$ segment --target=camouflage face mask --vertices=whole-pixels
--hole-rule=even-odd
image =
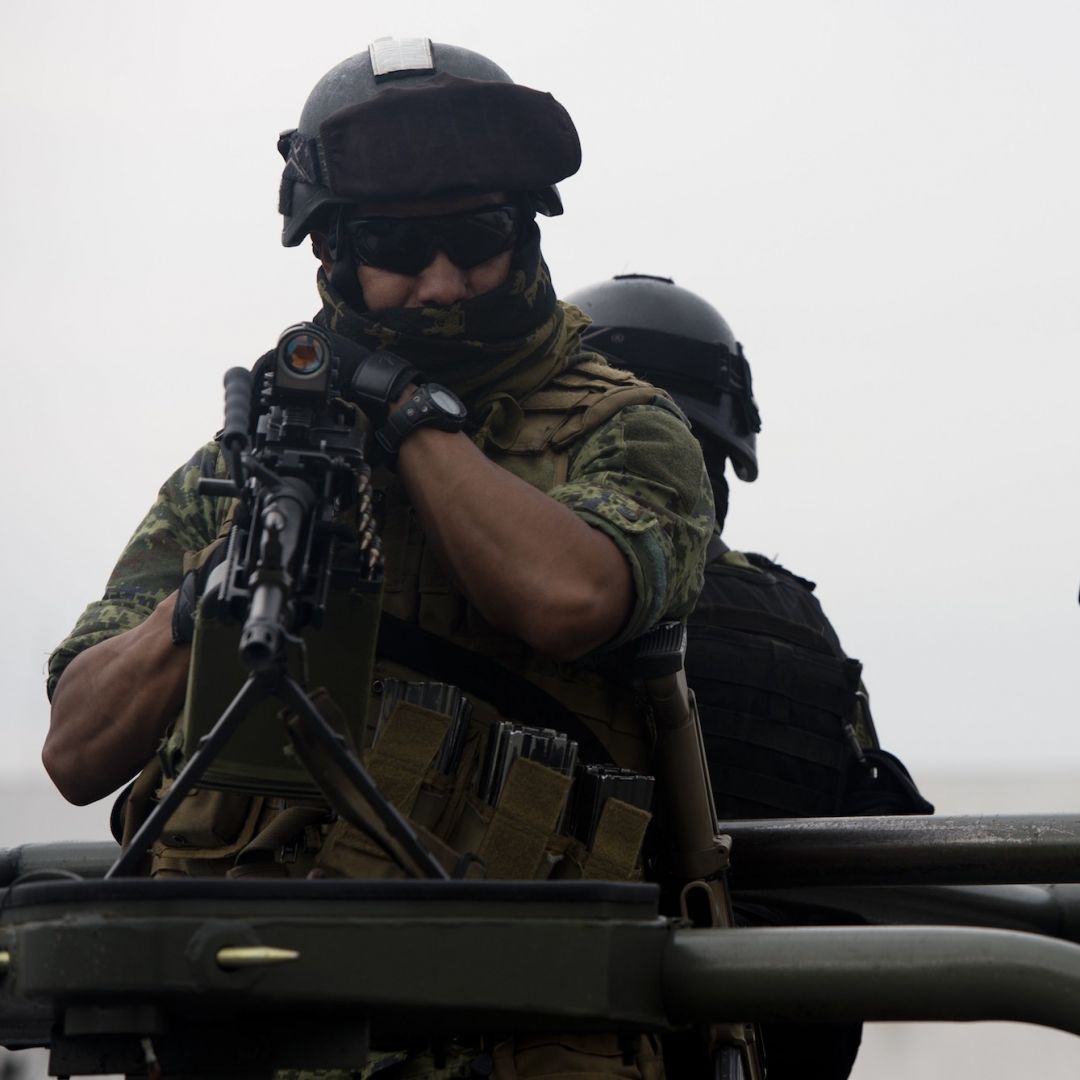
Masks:
[[[494,391],[519,397],[541,385],[564,366],[568,357],[561,345],[566,337],[563,310],[557,303],[547,267],[540,252],[539,231],[533,223],[515,252],[505,283],[490,292],[445,306],[386,310],[376,313],[358,312],[348,306],[320,270],[317,281],[324,307],[314,321],[369,348],[387,348],[414,363],[428,377],[448,386],[469,404]]]

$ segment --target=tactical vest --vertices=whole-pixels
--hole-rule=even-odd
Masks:
[[[523,706],[530,686],[572,714],[618,766],[648,772],[652,749],[643,701],[628,683],[612,680],[591,669],[535,655],[525,644],[493,628],[454,586],[428,544],[403,487],[393,474],[380,467],[374,474],[376,516],[385,554],[383,610],[399,626],[416,629],[428,645],[445,642],[450,650],[451,670],[434,672],[415,662],[407,647],[392,659],[379,653],[368,717],[378,717],[382,679],[454,681],[453,656],[478,659],[479,685],[458,681],[473,701],[473,720],[458,776],[436,777],[431,767],[444,731],[425,710],[399,710],[374,744],[368,738],[364,761],[380,788],[414,822],[435,855],[452,859],[455,851],[479,850],[491,877],[546,877],[545,860],[563,854],[562,874],[608,877],[595,862],[616,852],[617,878],[633,871],[636,854],[598,839],[591,852],[576,852],[556,831],[557,808],[542,822],[551,787],[569,783],[555,774],[538,778],[527,762],[499,813],[477,817],[469,796],[470,772],[478,762],[483,732],[498,717],[536,724],[538,718],[507,707],[507,694],[484,697],[484,670],[506,674]],[[172,818],[155,850],[154,874],[307,873],[311,867],[350,877],[398,876],[384,855],[343,823],[319,827],[311,805],[197,790]],[[590,354],[581,354],[568,368],[520,403],[508,398],[498,401],[498,422],[482,429],[478,437],[489,459],[546,493],[567,480],[573,455],[584,439],[624,407],[667,400],[664,393]],[[274,864],[272,847],[300,843],[288,865]],[[137,822],[139,800],[134,800],[123,829],[128,840]],[[284,827],[282,810],[297,818],[302,844]],[[149,769],[140,782],[151,790],[158,780]],[[558,717],[548,713],[542,723],[559,728]],[[634,824],[639,843],[647,818]],[[606,836],[603,819],[597,837]]]
[[[375,470],[376,507],[385,551],[384,613],[452,643],[539,687],[581,718],[607,748],[616,765],[647,771],[651,750],[644,726],[642,704],[635,692],[587,668],[559,662],[533,653],[524,643],[493,628],[450,580],[427,542],[402,485],[386,469]],[[546,494],[567,480],[573,454],[591,433],[626,406],[665,401],[667,395],[628,373],[612,367],[593,354],[582,353],[570,366],[520,403],[506,397],[497,401],[498,423],[480,434],[486,455],[498,465]],[[378,674],[417,679],[429,674],[382,658],[377,663]],[[497,711],[485,705],[483,693],[469,688],[478,718],[493,719]]]

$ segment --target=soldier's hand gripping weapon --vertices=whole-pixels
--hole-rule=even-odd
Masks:
[[[225,425],[220,437],[231,478],[202,478],[199,493],[237,500],[223,562],[210,573],[197,615],[185,712],[162,756],[173,785],[106,876],[117,877],[133,874],[183,798],[205,777],[204,786],[238,790],[324,795],[410,875],[443,878],[449,875],[420,842],[405,818],[382,796],[358,760],[380,608],[382,569],[379,541],[373,526],[370,469],[364,458],[365,423],[355,401],[371,406],[373,384],[389,395],[416,373],[390,353],[371,353],[308,323],[288,328],[254,372],[234,367],[225,376]],[[277,711],[285,722],[291,746],[272,722]],[[323,714],[329,710],[346,730],[335,730]],[[315,687],[331,705],[317,705],[311,694]]]

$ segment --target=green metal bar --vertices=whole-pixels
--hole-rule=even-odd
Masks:
[[[946,885],[1069,882],[1080,881],[1080,814],[970,817],[911,816],[762,820],[720,823],[722,832],[732,837],[731,881],[734,889],[789,888],[806,886],[887,885]]]
[[[9,885],[18,877],[42,871],[62,870],[85,878],[102,878],[121,850],[115,842],[73,842],[30,843],[7,849],[0,849],[0,887]]]
[[[737,821],[721,823],[722,832],[733,837],[732,884],[737,889],[801,888],[811,886],[882,885],[957,885],[1080,882],[1080,815],[1040,815],[930,817],[910,816]],[[60,867],[87,877],[102,877],[118,851],[114,844],[28,844],[0,852],[0,886],[9,884],[17,874]]]
[[[945,1021],[1005,1020],[1031,1022],[1080,1035],[1080,946],[1037,935],[1009,931],[942,927],[818,927],[727,930],[676,930],[665,954],[662,978],[664,1006],[671,1021],[689,1023],[746,1018],[803,1022],[844,1020]]]
[[[756,925],[789,925],[796,926],[849,924],[971,926],[1033,932],[1080,943],[1080,884],[1044,885],[938,886],[812,887],[741,892],[734,895],[736,904],[751,904],[774,913],[772,919],[750,919]]]

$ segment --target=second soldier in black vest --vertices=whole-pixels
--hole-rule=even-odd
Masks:
[[[762,427],[747,360],[728,324],[711,304],[666,278],[631,273],[579,290],[566,298],[593,319],[582,343],[669,392],[690,420],[704,453],[716,505],[716,529],[708,549],[703,590],[688,623],[687,677],[697,699],[719,820],[932,812],[900,762],[880,748],[857,660],[847,656],[814,593],[815,584],[760,554],[733,551],[721,538],[730,492],[725,473],[729,461],[738,479],[752,483],[758,476],[756,437]],[[859,1044],[861,1024],[820,1026],[772,1025],[763,1030],[769,1078],[838,1080],[849,1075]],[[797,913],[756,906],[742,910],[743,920],[762,923],[796,921]]]

